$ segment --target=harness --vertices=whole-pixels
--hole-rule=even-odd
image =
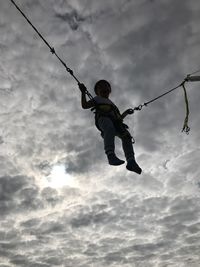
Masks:
[[[114,104],[97,104],[96,102],[95,107],[94,107],[90,110],[93,111],[95,115],[95,124],[97,128],[101,133],[102,138],[104,136],[103,132],[99,126],[99,118],[104,117],[110,118],[113,123],[114,126],[117,133],[117,136],[121,138],[126,137],[127,137],[131,138],[133,143],[135,142],[128,130],[129,126],[124,123],[119,110]]]

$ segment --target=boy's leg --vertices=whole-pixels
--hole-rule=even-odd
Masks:
[[[132,139],[127,130],[127,135],[125,135],[121,137],[123,150],[127,161],[128,161],[133,158],[133,159],[135,158],[133,146],[132,141]]]
[[[106,154],[110,153],[114,153],[115,149],[115,137],[116,133],[115,128],[110,118],[106,117],[100,117],[98,120],[98,125],[101,130],[103,133],[104,145],[104,149]]]
[[[121,137],[122,143],[122,145],[127,162],[127,164],[126,168],[131,171],[133,171],[139,174],[141,174],[142,170],[141,169],[138,165],[135,159],[134,151],[132,141],[132,139],[128,131],[127,130],[127,135]]]
[[[104,146],[105,153],[107,154],[108,160],[110,165],[120,165],[124,163],[125,162],[121,160],[116,157],[115,152],[115,140],[116,132],[115,128],[111,119],[107,117],[100,117],[98,120],[98,125],[102,132],[103,132]]]

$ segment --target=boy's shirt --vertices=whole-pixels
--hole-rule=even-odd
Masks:
[[[106,112],[107,114],[108,112],[110,117],[111,115],[114,119],[118,118],[116,116],[116,110],[118,110],[118,109],[114,103],[108,98],[106,98],[99,96],[95,96],[94,98],[94,102],[95,101],[97,105],[101,106],[102,111]],[[115,109],[110,108],[112,107]]]
[[[102,104],[115,106],[115,105],[109,98],[105,98],[100,96],[95,96],[94,99],[97,104]]]

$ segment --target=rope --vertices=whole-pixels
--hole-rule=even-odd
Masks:
[[[78,79],[74,74],[72,69],[69,68],[66,64],[59,56],[56,52],[55,50],[47,41],[43,36],[32,23],[25,14],[16,3],[14,0],[10,0],[12,3],[17,9],[26,20],[33,29],[43,41],[48,47],[49,48],[51,53],[56,56],[56,57],[65,68],[66,70],[77,82],[79,84],[81,83]],[[85,94],[86,93],[89,98],[89,99],[93,100],[93,98],[92,96],[86,88]]]

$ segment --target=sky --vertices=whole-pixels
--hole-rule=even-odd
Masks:
[[[134,147],[136,158],[143,171],[141,175],[128,171],[125,164],[117,167],[108,165],[99,131],[95,128],[93,112],[82,109],[80,103],[80,92],[76,82],[67,72],[9,0],[0,0],[0,185],[0,267],[146,267],[200,267],[200,148],[199,144],[200,134],[200,82],[186,82],[190,110],[189,123],[191,130],[189,136],[181,132],[185,116],[185,102],[182,87],[129,116],[125,120],[136,141]],[[95,82],[101,79],[106,79],[111,83],[112,89],[111,100],[123,111],[128,108],[133,108],[154,98],[181,83],[187,75],[200,69],[200,4],[198,0],[100,0],[16,0],[16,2],[59,55],[74,72],[78,79],[85,84],[92,95]],[[116,138],[116,153],[120,158],[124,158],[120,140]]]

